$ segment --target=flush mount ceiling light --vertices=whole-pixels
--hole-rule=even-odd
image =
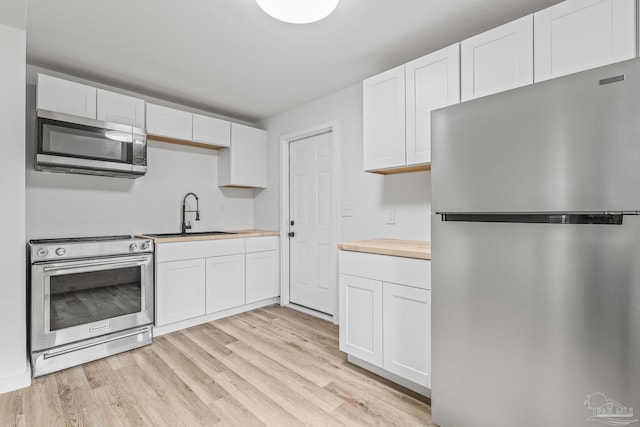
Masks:
[[[318,21],[326,17],[334,11],[340,0],[256,0],[259,6],[268,14],[278,20],[289,23],[298,24],[304,24]]]

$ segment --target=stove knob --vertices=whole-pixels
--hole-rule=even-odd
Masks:
[[[57,254],[55,255],[61,256],[65,255],[66,251],[64,248],[57,248],[55,252]]]
[[[137,244],[135,243],[131,243],[129,247],[130,252],[131,251],[135,251],[137,248]]]
[[[148,241],[147,243],[146,241],[141,244],[141,249],[144,250],[145,250],[149,249],[150,245]]]
[[[40,257],[46,257],[49,253],[48,249],[46,248],[40,248],[37,252],[37,256]]]

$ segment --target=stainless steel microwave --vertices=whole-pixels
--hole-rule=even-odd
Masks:
[[[42,171],[98,175],[133,179],[144,175],[147,170],[147,136],[145,130],[126,125],[112,123],[44,110],[37,110],[37,144],[35,168]]]

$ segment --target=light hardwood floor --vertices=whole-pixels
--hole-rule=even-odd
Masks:
[[[287,308],[271,306],[159,337],[149,346],[35,379],[31,387],[0,395],[0,426],[206,426],[280,426],[291,427],[300,425],[325,426],[433,426],[428,400],[350,364],[338,349],[338,327]]]

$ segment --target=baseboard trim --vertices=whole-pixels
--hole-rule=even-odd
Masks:
[[[276,297],[245,305],[198,317],[158,327],[153,327],[153,336],[156,337],[169,333],[206,323],[226,317],[238,314],[271,305],[275,304],[279,304],[280,298]]]
[[[431,391],[429,388],[422,386],[381,368],[351,355],[347,355],[348,362],[372,372],[377,375],[402,386],[423,396],[431,398]]]
[[[321,312],[293,303],[285,304],[285,307],[298,311],[323,320],[333,323],[334,317],[331,315]]]
[[[27,370],[21,373],[6,377],[0,378],[0,394],[1,394],[28,387],[31,385],[31,371],[30,366],[27,362]]]

